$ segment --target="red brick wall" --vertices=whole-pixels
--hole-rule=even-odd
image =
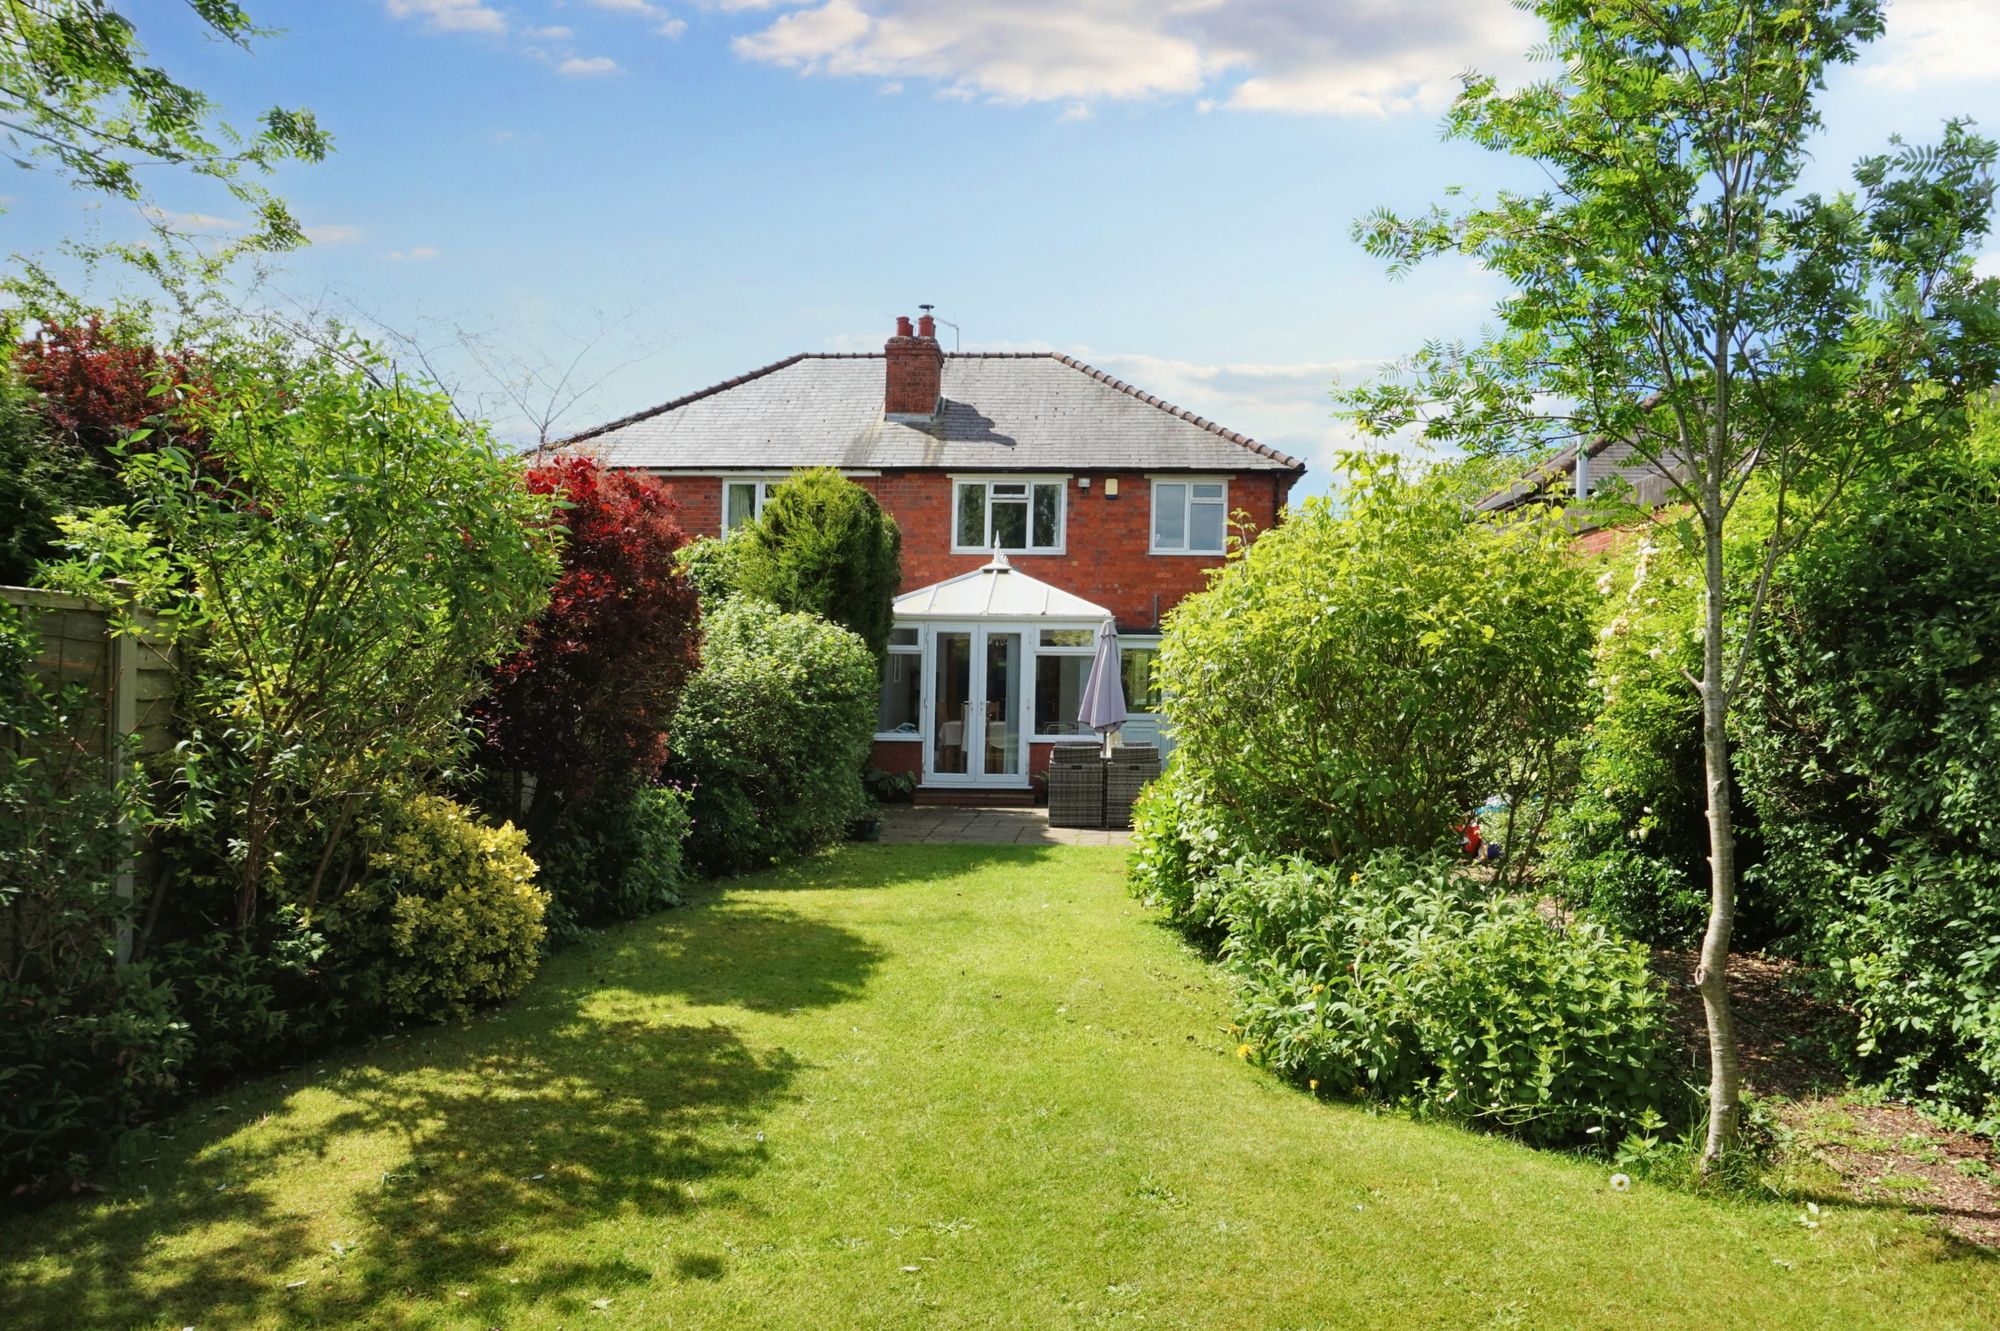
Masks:
[[[1181,598],[1205,585],[1205,572],[1223,563],[1220,556],[1148,555],[1151,512],[1150,486],[1144,472],[1091,472],[1088,492],[1069,481],[1065,551],[1062,555],[1009,555],[1016,568],[1109,609],[1124,632],[1151,630]],[[951,555],[951,479],[946,472],[907,470],[857,477],[896,519],[903,530],[903,591],[912,590],[979,567],[988,555]],[[1230,479],[1229,502],[1232,512],[1245,512],[1254,531],[1272,527],[1295,478],[1283,472],[1239,473]],[[681,524],[693,533],[713,535],[720,531],[722,480],[713,476],[661,478],[681,505]],[[1119,481],[1117,498],[1105,496],[1105,480],[1115,477]]]

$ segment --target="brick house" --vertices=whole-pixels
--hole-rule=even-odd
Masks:
[[[697,534],[719,535],[755,518],[770,490],[795,468],[830,465],[871,491],[901,527],[904,581],[882,697],[874,761],[886,770],[915,773],[929,794],[1027,799],[1057,743],[1094,741],[1075,718],[1099,634],[1115,625],[1123,657],[1130,720],[1123,738],[1164,742],[1149,673],[1162,617],[1222,562],[1231,522],[1246,539],[1276,523],[1305,464],[1060,354],[945,353],[928,314],[915,327],[904,317],[880,354],[800,354],[575,436],[563,446],[659,477],[680,504],[682,524]]]

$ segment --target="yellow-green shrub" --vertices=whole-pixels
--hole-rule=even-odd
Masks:
[[[421,795],[404,802],[390,802],[360,829],[368,847],[362,878],[340,898],[327,923],[333,942],[373,971],[385,1006],[398,1015],[427,1018],[461,1015],[476,1004],[503,1000],[521,992],[535,972],[545,931],[546,894],[534,882],[536,867],[526,851],[526,835],[508,823],[496,828],[478,822],[470,810],[442,797]]]

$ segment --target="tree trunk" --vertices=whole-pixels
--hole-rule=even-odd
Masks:
[[[1701,1164],[1705,1173],[1737,1140],[1740,1073],[1727,976],[1735,903],[1735,855],[1726,728],[1729,701],[1726,690],[1723,630],[1724,597],[1722,534],[1719,521],[1711,520],[1704,533],[1705,583],[1701,695],[1704,762],[1710,842],[1711,904],[1695,977],[1705,1010],[1710,1058],[1708,1129]]]

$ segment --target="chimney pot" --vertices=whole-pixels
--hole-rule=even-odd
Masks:
[[[884,414],[891,418],[915,419],[935,416],[940,401],[943,354],[934,336],[934,323],[927,314],[919,323],[919,332],[913,334],[911,322],[907,316],[898,318],[896,334],[885,343],[885,381]]]
[[[932,315],[927,313],[919,318],[917,325],[917,335],[924,338],[935,338],[935,321]]]

